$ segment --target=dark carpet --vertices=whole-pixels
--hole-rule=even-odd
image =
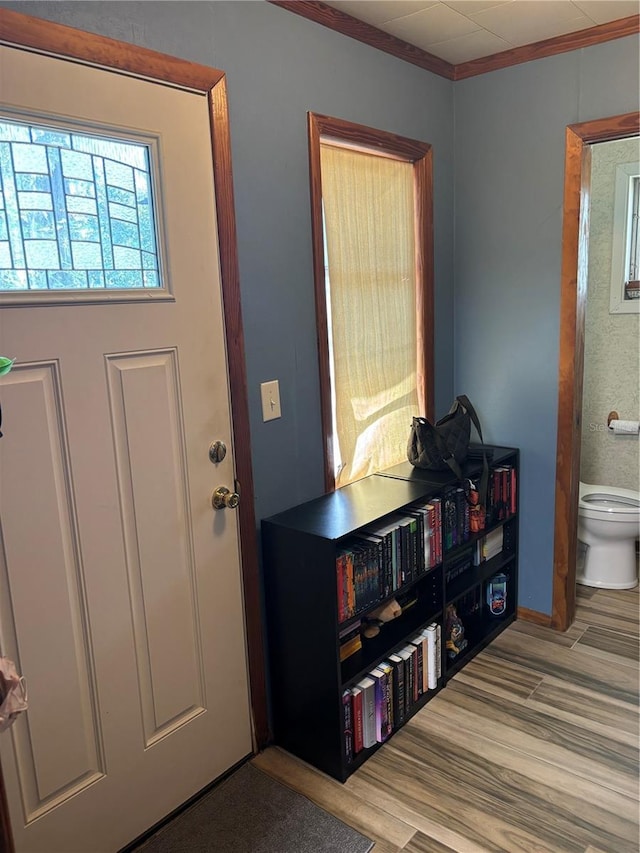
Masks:
[[[136,853],[368,853],[373,847],[373,842],[297,793],[282,785],[250,764],[246,764],[169,823],[136,849]]]

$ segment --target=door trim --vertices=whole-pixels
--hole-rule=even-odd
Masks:
[[[249,414],[241,307],[226,78],[224,72],[140,47],[0,8],[0,43],[74,60],[127,74],[182,87],[205,94],[209,104],[224,317],[228,363],[236,473],[242,492],[242,499],[238,507],[242,574],[254,743],[258,750],[265,746],[269,738],[258,554],[250,446]],[[10,827],[3,782],[0,775],[0,834],[1,850],[12,851]]]
[[[556,474],[553,589],[551,627],[564,632],[573,623],[576,607],[576,565],[581,436],[584,353],[584,328],[587,288],[587,260],[588,242],[591,144],[623,138],[640,134],[640,111],[571,125],[566,128],[561,281]]]

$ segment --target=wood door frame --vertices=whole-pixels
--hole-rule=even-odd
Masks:
[[[632,112],[602,119],[570,125],[566,128],[561,283],[556,475],[553,590],[551,627],[566,631],[575,618],[576,600],[576,569],[584,356],[584,328],[587,291],[587,259],[588,247],[591,144],[640,135],[640,112]]]
[[[254,744],[258,750],[265,747],[269,737],[258,553],[251,460],[248,400],[241,307],[226,78],[224,72],[140,47],[0,8],[0,43],[6,45],[73,60],[121,73],[184,87],[205,94],[209,105],[225,331],[228,365],[236,475],[242,489],[242,499],[238,508],[242,573]],[[0,852],[13,850],[4,785],[0,775]]]

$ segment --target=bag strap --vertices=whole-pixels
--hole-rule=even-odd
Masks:
[[[484,444],[480,422],[475,409],[466,395],[461,395],[455,398],[468,412],[482,442]]]
[[[456,401],[468,412],[481,440],[482,445],[485,446],[479,419],[475,410],[469,399],[466,395],[461,395],[456,397]],[[478,491],[480,504],[486,507],[486,500],[488,488],[489,471],[488,462],[486,454],[483,449],[483,466]]]

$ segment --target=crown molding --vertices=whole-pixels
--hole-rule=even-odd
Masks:
[[[534,60],[575,50],[635,34],[640,33],[640,14],[625,18],[515,48],[454,66],[454,80],[459,80]]]
[[[299,15],[396,57],[402,60],[450,80],[454,79],[455,66],[373,26],[361,21],[342,11],[315,0],[267,0],[267,2]]]
[[[461,80],[511,66],[639,33],[640,29],[640,15],[635,15],[582,30],[515,48],[467,62],[454,65],[389,34],[344,12],[317,0],[266,0],[272,4],[299,15],[433,73],[450,80]]]

